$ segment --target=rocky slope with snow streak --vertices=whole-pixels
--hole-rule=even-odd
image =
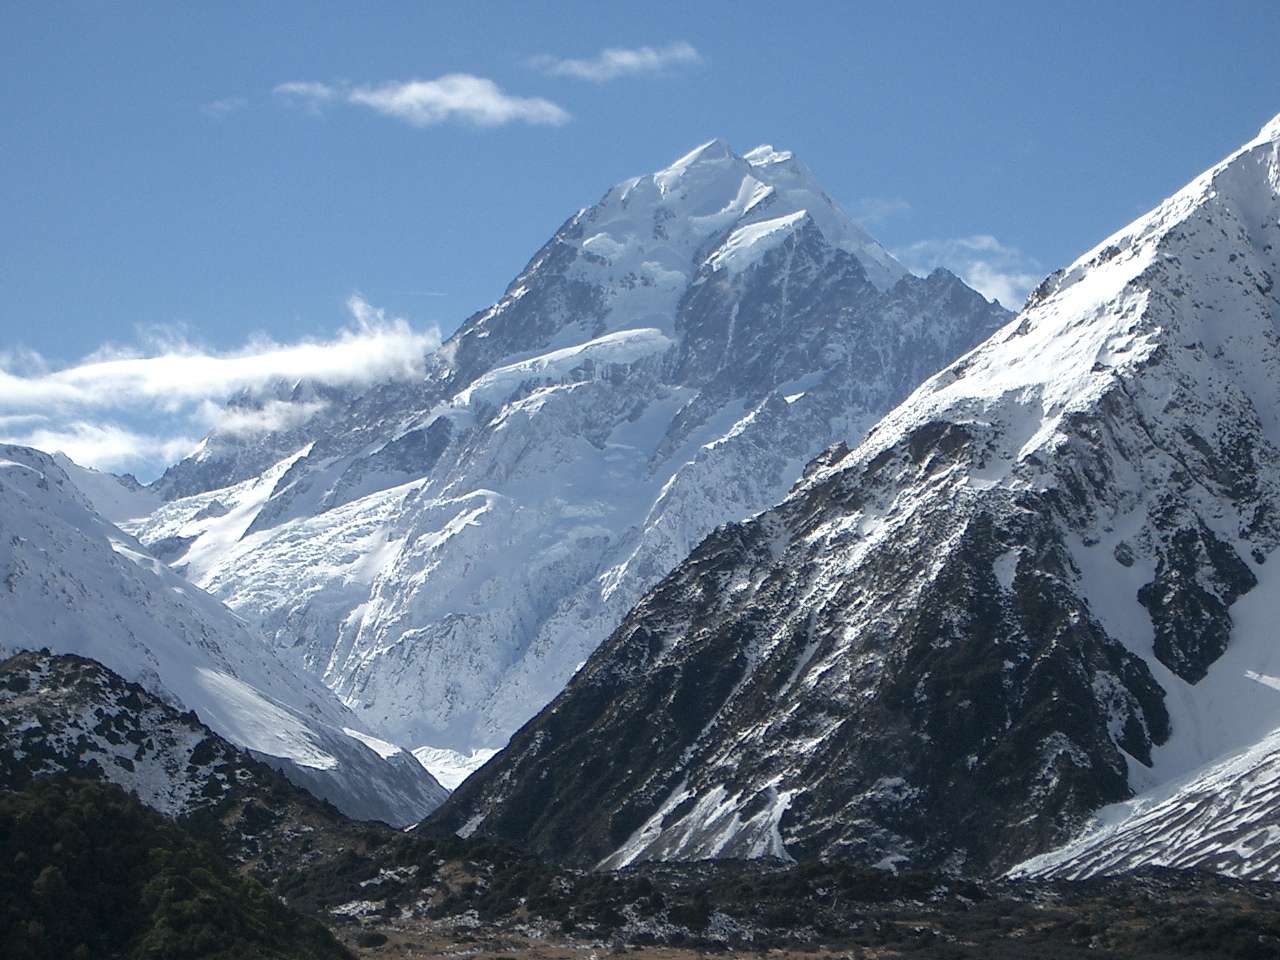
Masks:
[[[195,710],[211,728],[353,816],[402,824],[418,819],[438,804],[446,793],[408,752],[371,737],[322,683],[287,666],[226,607],[155,559],[135,540],[99,515],[54,458],[20,446],[0,445],[0,620],[0,654],[43,648],[95,659],[183,710]]]
[[[237,790],[253,791],[264,768],[203,725],[194,714],[182,712],[91,659],[26,650],[0,663],[0,788],[21,789],[35,778],[60,775],[93,776],[119,785],[153,809],[170,817],[182,817],[219,804]]]
[[[1280,734],[1274,732],[1252,746],[1183,777],[1100,811],[1084,834],[1063,846],[1019,864],[1010,872],[1015,878],[1076,879],[1115,875],[1148,867],[1204,870],[1245,879],[1280,880]]]
[[[1071,839],[1099,808],[1157,788],[1280,728],[1275,628],[1280,512],[1280,117],[1254,140],[1152,211],[1044,282],[1018,319],[923,385],[851,451],[835,449],[816,461],[783,504],[746,523],[721,527],[637,606],[557,698],[437,813],[442,826],[503,836],[579,862],[617,866],[646,859],[773,855],[843,857],[871,862],[1001,870]],[[1256,792],[1241,787],[1242,815]]]
[[[837,439],[855,437],[928,375],[981,340],[1010,316],[944,271],[914,278],[831,202],[808,170],[789,154],[762,147],[741,156],[714,140],[654,174],[625,181],[568,220],[492,307],[472,317],[426,364],[422,383],[387,384],[356,396],[329,395],[309,422],[253,439],[216,433],[159,484],[170,501],[128,526],[158,554],[265,632],[280,652],[323,678],[379,734],[437,757],[497,747],[554,694],[638,599],[718,524],[743,518],[778,501],[814,454]],[[315,393],[298,386],[270,398],[312,403]]]

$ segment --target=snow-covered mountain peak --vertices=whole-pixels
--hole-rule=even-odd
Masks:
[[[747,152],[742,156],[753,166],[765,166],[788,161],[794,159],[791,151],[777,150],[770,144],[762,144]]]
[[[652,176],[628,181],[605,196],[605,205],[615,196],[632,203],[656,195],[660,207],[668,208],[665,219],[679,214],[693,218],[695,240],[704,241],[762,220],[771,220],[807,211],[829,243],[856,255],[867,271],[870,281],[883,291],[907,271],[832,201],[809,169],[791,152],[762,144],[739,157],[724,140],[716,139],[702,145]],[[655,191],[644,190],[646,180],[654,185]]]
[[[854,438],[920,380],[998,328],[1009,314],[948,274],[922,280],[907,273],[842,213],[797,159],[772,148],[741,156],[714,140],[655,173],[626,180],[568,220],[510,284],[500,302],[472,317],[427,363],[424,381],[335,399],[301,427],[255,440],[215,435],[200,460],[180,465],[182,494],[129,527],[192,580],[220,597],[275,640],[279,650],[325,680],[378,736],[409,744],[441,766],[447,749],[469,755],[496,747],[557,690],[638,597],[718,524],[748,515],[782,498],[811,456],[838,440]]]
[[[679,158],[666,168],[655,173],[653,177],[665,193],[680,183],[693,172],[703,171],[717,166],[722,169],[741,165],[741,158],[737,157],[727,142],[720,138],[715,138],[698,146]]]
[[[1020,420],[1020,426],[1006,433],[1010,445],[1003,451],[1010,463],[1034,455],[1044,443],[1055,442],[1057,427],[1074,412],[1089,408],[1120,379],[1151,362],[1160,352],[1200,343],[1221,361],[1219,375],[1240,382],[1266,420],[1280,402],[1280,396],[1258,369],[1272,351],[1256,341],[1273,322],[1264,317],[1275,277],[1280,277],[1280,146],[1260,136],[1200,175],[1175,194],[1042,282],[1016,321],[921,386],[914,397],[878,424],[873,434],[885,449],[944,410],[953,418],[961,408],[979,422]],[[1191,289],[1200,294],[1174,318],[1151,298],[1182,300]],[[1243,328],[1246,316],[1263,321],[1252,336]],[[1249,288],[1238,291],[1240,274],[1248,278]]]
[[[789,152],[759,146],[746,157],[736,154],[724,140],[708,141],[657,172],[628,179],[610,188],[596,204],[578,211],[533,258],[496,305],[470,318],[440,351],[444,381],[457,388],[494,367],[521,361],[539,352],[570,347],[622,330],[650,327],[670,335],[679,305],[692,286],[726,260],[726,244],[734,249],[734,275],[745,273],[769,254],[774,245],[740,244],[756,224],[790,222],[785,219],[804,212],[814,225],[810,258],[838,250],[850,255],[872,286],[885,293],[908,272],[891,254],[838,207],[807,168]]]
[[[1280,139],[1280,114],[1278,114],[1262,127],[1257,136],[1250,144],[1256,144],[1266,142],[1273,142]]]

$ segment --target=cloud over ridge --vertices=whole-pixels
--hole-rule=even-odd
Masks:
[[[922,275],[937,267],[950,269],[970,286],[987,297],[996,299],[1007,308],[1016,310],[1020,308],[1027,295],[1043,278],[1044,272],[1035,260],[1017,248],[1000,242],[997,238],[988,234],[975,234],[962,237],[920,240],[891,252],[909,269]]]
[[[146,349],[106,347],[71,365],[54,370],[40,355],[23,351],[0,355],[0,440],[63,452],[86,465],[112,469],[160,466],[186,453],[198,435],[213,427],[243,433],[287,429],[313,416],[323,405],[315,400],[293,403],[271,399],[254,412],[223,407],[221,403],[235,392],[263,388],[276,383],[301,381],[330,386],[360,386],[379,381],[412,379],[423,375],[426,356],[440,344],[439,331],[418,329],[353,295],[347,303],[352,323],[327,339],[310,339],[284,344],[261,336],[232,351],[212,351],[174,335],[148,344]],[[149,425],[159,422],[165,429],[157,433],[131,427],[129,419]]]

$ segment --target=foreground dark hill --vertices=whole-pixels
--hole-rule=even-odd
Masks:
[[[938,873],[890,872],[845,864],[715,861],[691,865],[648,865],[606,874],[564,868],[501,842],[352,822],[183,714],[88,659],[25,652],[0,666],[0,945],[6,957],[319,958],[343,955],[313,919],[327,925],[360,956],[424,957],[456,954],[548,960],[627,947],[633,955],[676,960],[714,949],[801,949],[814,956],[881,955],[927,958],[1009,958],[1266,957],[1280,942],[1280,906],[1272,886],[1164,870],[1102,882],[976,882]],[[163,818],[124,793],[124,787],[172,816]]]
[[[239,875],[209,847],[115,787],[103,783],[43,780],[20,793],[0,791],[0,941],[0,954],[11,960],[263,960],[340,960],[351,956],[321,924],[288,908],[256,881]]]
[[[837,448],[814,462],[786,501],[748,522],[719,528],[637,605],[559,696],[453,795],[432,822],[443,828],[506,838],[583,865],[619,866],[644,860],[767,855],[997,871],[1068,840],[1098,808],[1177,779],[1280,726],[1269,636],[1278,610],[1271,555],[1280,539],[1280,164],[1280,117],[1258,137],[1154,210],[1042,283],[1017,321],[926,383],[852,451]]]

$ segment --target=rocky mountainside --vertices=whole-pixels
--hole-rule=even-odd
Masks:
[[[212,729],[357,818],[379,818],[398,825],[414,821],[435,807],[447,793],[408,752],[373,737],[323,684],[281,662],[232,612],[153,557],[138,542],[98,514],[54,458],[23,447],[0,445],[0,612],[0,654],[43,648],[92,658],[137,682],[180,711],[195,710]],[[184,734],[174,733],[176,747],[195,748]],[[130,723],[149,723],[141,714]]]
[[[813,462],[785,502],[747,522],[720,527],[638,604],[560,695],[437,812],[441,827],[514,839],[580,863],[618,866],[648,859],[776,855],[998,871],[1073,838],[1099,808],[1157,789],[1256,742],[1280,725],[1275,643],[1280,489],[1280,127],[1280,117],[1247,145],[1041,285],[1016,321],[924,384],[852,450],[834,449]],[[1239,821],[1267,815],[1262,781],[1219,798],[1232,811],[1222,844],[1248,837]],[[1173,828],[1163,842],[1185,844],[1187,833]]]
[[[353,393],[296,385],[236,404],[294,404],[306,421],[266,435],[215,430],[193,457],[175,466],[154,488],[168,500],[125,523],[149,548],[266,634],[280,654],[323,679],[382,737],[421,748],[420,755],[459,776],[547,702],[640,597],[717,525],[751,515],[782,498],[809,459],[828,444],[860,434],[923,379],[997,329],[1010,315],[944,271],[913,277],[832,202],[806,168],[788,153],[762,147],[741,156],[714,140],[654,174],[625,181],[568,220],[492,307],[472,317],[426,362],[424,380]]]
[[[265,768],[203,725],[193,713],[185,713],[88,658],[25,650],[0,664],[0,789],[22,789],[37,778],[64,775],[90,776],[118,785],[152,809],[175,819],[221,804],[236,790],[252,791]]]

